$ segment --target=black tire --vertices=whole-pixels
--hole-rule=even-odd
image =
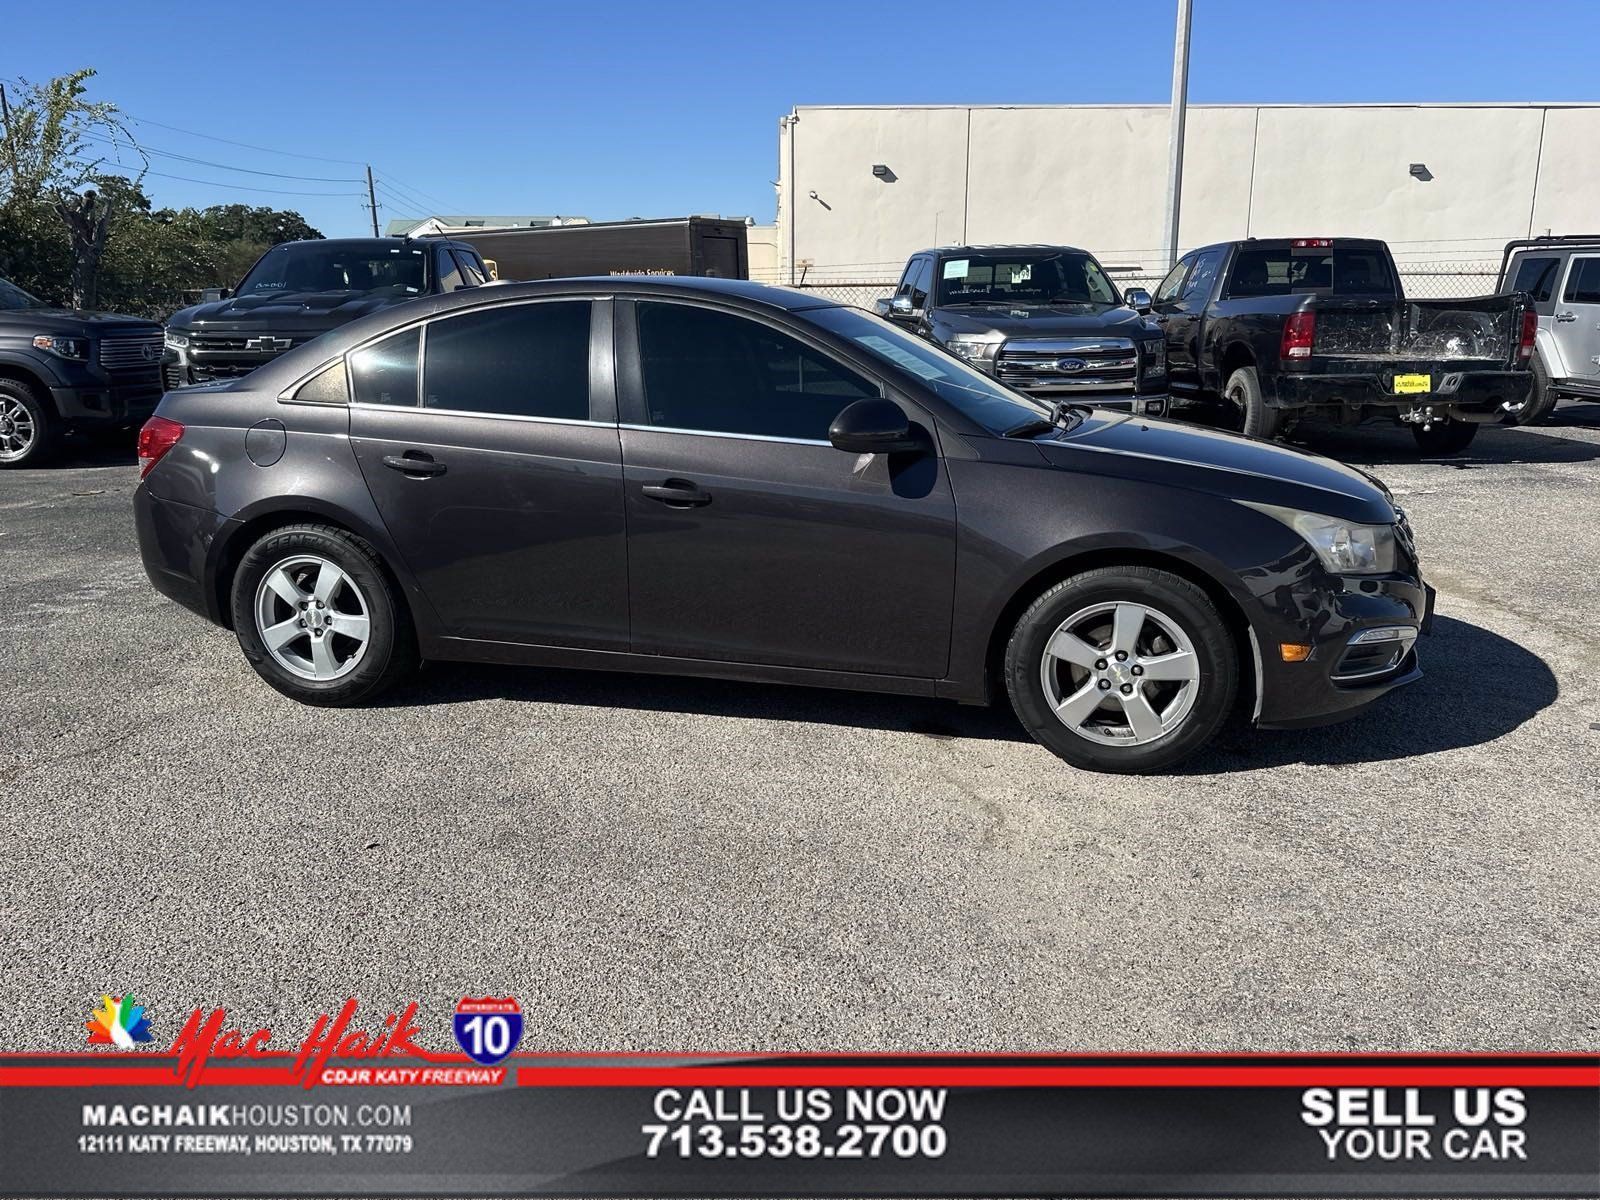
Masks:
[[[1269,440],[1279,437],[1286,431],[1287,420],[1284,410],[1268,407],[1264,401],[1256,368],[1247,366],[1236,369],[1230,374],[1224,386],[1223,396],[1234,419],[1234,429],[1248,436]]]
[[[1412,433],[1420,450],[1426,456],[1440,456],[1458,454],[1465,450],[1477,435],[1478,423],[1446,419],[1433,422],[1427,429],[1420,425],[1411,425]]]
[[[0,469],[34,467],[46,464],[58,452],[60,439],[60,424],[52,404],[27,383],[14,379],[0,378]]]
[[[242,651],[260,676],[279,692],[305,704],[330,707],[352,706],[374,698],[416,668],[418,659],[414,629],[409,612],[372,546],[360,537],[330,525],[298,524],[273,530],[256,541],[244,554],[231,585],[231,607],[235,632]],[[262,604],[286,618],[276,629],[295,619],[306,633],[290,633],[277,654],[268,649],[258,614]],[[345,578],[323,604],[315,599],[313,585],[321,576],[319,564],[332,564]],[[305,597],[300,616],[282,593],[263,582],[280,569]],[[288,667],[281,659],[301,659],[314,671],[329,661],[340,674],[311,678]],[[367,638],[363,644],[346,632],[365,613]],[[323,613],[312,614],[305,605],[314,603]],[[314,663],[323,648],[329,657]],[[318,631],[306,627],[327,621]]]
[[[1557,403],[1557,395],[1551,390],[1549,376],[1536,352],[1530,361],[1530,372],[1533,378],[1529,396],[1521,407],[1507,414],[1503,419],[1503,423],[1516,426],[1536,425],[1548,418]]]
[[[1227,624],[1205,591],[1184,578],[1160,569],[1133,565],[1089,570],[1048,588],[1019,618],[1005,650],[1004,671],[1007,690],[1020,721],[1035,739],[1073,766],[1108,773],[1144,774],[1168,769],[1207,745],[1230,716],[1239,687],[1239,651]],[[1140,662],[1186,649],[1168,634],[1171,626],[1187,640],[1194,678],[1178,683],[1131,677]],[[1147,611],[1136,619],[1137,647],[1128,661],[1116,662],[1110,634],[1116,629],[1116,605],[1139,606]],[[1119,693],[1128,687],[1160,721],[1171,725],[1142,743]],[[1100,658],[1078,664],[1045,652],[1064,628]],[[1059,717],[1047,686],[1086,703],[1103,690],[1106,697],[1070,727],[1068,717]],[[1119,725],[1126,728],[1129,744],[1117,745]]]

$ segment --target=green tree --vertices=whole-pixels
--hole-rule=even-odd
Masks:
[[[138,159],[135,187],[149,165],[111,103],[87,100],[87,82],[96,72],[86,68],[37,85],[24,80],[15,104],[8,101],[0,134],[0,214],[46,206],[64,226],[72,256],[71,290],[74,307],[94,308],[107,239],[129,193],[104,166],[114,158]]]

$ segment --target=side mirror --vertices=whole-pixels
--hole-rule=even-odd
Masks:
[[[887,298],[879,298],[873,302],[873,306],[872,310],[875,315],[887,318],[892,315],[891,311],[890,300]]]
[[[898,295],[892,298],[890,302],[890,316],[896,319],[904,321],[912,321],[920,318],[923,314],[923,310],[914,306],[910,296]]]
[[[1152,298],[1149,292],[1143,289],[1136,288],[1127,290],[1124,298],[1125,304],[1143,315],[1150,312],[1152,305]]]
[[[903,409],[888,399],[873,398],[856,401],[844,408],[833,421],[829,431],[829,440],[834,447],[845,452],[874,454],[919,451],[926,447],[923,435],[912,427]]]
[[[233,294],[231,289],[219,287],[211,287],[200,290],[200,303],[208,303],[223,300],[228,298]]]

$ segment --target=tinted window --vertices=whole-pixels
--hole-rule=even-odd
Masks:
[[[424,406],[461,411],[579,420],[589,418],[588,374],[590,302],[584,301],[505,306],[438,320],[429,324],[425,351]]]
[[[1557,257],[1523,258],[1518,267],[1510,290],[1529,292],[1537,303],[1548,302],[1552,294],[1557,270],[1561,260]]]
[[[412,329],[351,353],[348,358],[354,400],[358,403],[410,406],[418,404],[418,350],[420,337],[418,329]]]
[[[1199,255],[1196,259],[1194,268],[1183,288],[1182,299],[1192,305],[1204,305],[1210,298],[1216,277],[1226,252],[1220,248]]]
[[[911,297],[914,307],[927,308],[932,287],[934,259],[925,257],[919,261],[912,276],[911,289]]]
[[[463,286],[462,276],[452,254],[447,250],[441,250],[436,257],[436,267],[438,274],[438,292],[445,293],[457,290]]]
[[[315,403],[346,404],[349,397],[345,361],[341,357],[302,385],[294,395],[295,400]]]
[[[915,282],[924,260],[920,258],[913,258],[908,263],[902,278],[895,291],[896,296],[910,296]]]
[[[744,317],[683,305],[641,302],[638,306],[639,345],[649,423],[663,427],[825,441],[833,418],[852,401],[880,394],[876,387],[823,354],[782,333]]]
[[[465,285],[470,286],[477,286],[487,282],[487,275],[479,266],[478,262],[473,254],[458,249],[453,252],[459,270]]]
[[[1193,260],[1193,256],[1186,256],[1177,263],[1159,285],[1152,300],[1158,303],[1175,299],[1179,293]]]
[[[358,243],[351,245],[300,242],[283,244],[267,252],[236,289],[240,296],[301,293],[386,291],[397,296],[420,294],[423,286],[423,250],[402,244]]]
[[[1278,295],[1314,291],[1330,291],[1336,294],[1370,294],[1393,295],[1395,288],[1382,253],[1376,249],[1338,248],[1330,251],[1292,251],[1288,249],[1244,249],[1237,256],[1228,289],[1228,295],[1235,297]]]
[[[1574,258],[1563,295],[1563,301],[1567,303],[1588,304],[1600,303],[1600,257]]]

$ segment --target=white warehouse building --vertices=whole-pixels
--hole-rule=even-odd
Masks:
[[[1089,249],[1126,282],[1148,283],[1162,275],[1170,111],[1166,105],[1062,106],[800,106],[780,120],[776,281],[814,286],[892,283],[908,254],[930,245],[1020,242],[1068,243]],[[1188,112],[1179,249],[1246,236],[1370,236],[1389,240],[1412,295],[1492,291],[1502,243],[1517,236],[1600,231],[1600,104],[1491,104],[1191,105]]]

